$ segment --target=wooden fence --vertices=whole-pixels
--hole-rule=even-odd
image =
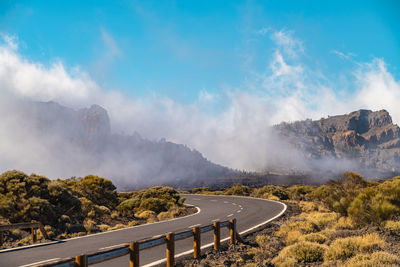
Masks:
[[[175,241],[193,237],[194,258],[198,259],[201,255],[201,234],[214,230],[214,250],[219,250],[221,238],[220,235],[220,229],[224,227],[228,227],[230,231],[230,244],[234,244],[238,241],[242,241],[236,230],[236,218],[229,221],[215,222],[212,224],[201,227],[195,227],[191,230],[183,231],[172,233],[172,232],[150,238],[132,242],[115,247],[109,249],[77,256],[55,260],[53,261],[31,266],[32,267],[46,267],[50,266],[65,267],[85,267],[89,265],[111,260],[129,254],[129,267],[139,267],[139,255],[142,250],[165,244],[166,244],[166,259],[167,267],[171,267],[174,266],[175,251]]]
[[[4,234],[3,232],[7,230],[20,229],[31,229],[32,242],[36,242],[37,240],[37,229],[39,228],[45,238],[48,239],[47,233],[46,232],[43,226],[40,222],[33,222],[31,223],[21,223],[6,225],[0,225],[0,246],[3,244],[4,240]]]

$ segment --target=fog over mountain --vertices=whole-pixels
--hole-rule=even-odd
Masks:
[[[66,178],[73,176],[83,176],[91,173],[111,178],[120,187],[140,187],[159,184],[188,184],[197,180],[205,181],[228,175],[234,172],[226,168],[210,162],[197,151],[165,140],[153,141],[143,138],[137,133],[129,135],[112,134],[109,117],[105,109],[97,105],[77,110],[63,106],[55,102],[38,102],[15,100],[1,103],[1,113],[5,114],[0,129],[0,146],[2,153],[0,157],[0,170],[13,169],[13,168],[31,172],[37,172],[55,178],[59,177]]]
[[[248,177],[242,173],[214,163],[206,159],[201,153],[182,144],[178,144],[161,139],[156,141],[147,139],[136,132],[130,135],[114,134],[107,111],[99,105],[95,105],[77,110],[52,102],[41,102],[9,98],[0,100],[0,111],[3,117],[0,127],[0,167],[1,171],[14,168],[29,172],[34,172],[54,178],[65,178],[90,174],[95,174],[110,178],[121,188],[150,186],[158,184],[181,185],[182,187],[190,185],[208,185],[219,184]],[[368,176],[398,171],[400,164],[400,128],[393,124],[390,116],[386,110],[375,112],[367,110],[360,110],[346,115],[335,116],[315,121],[310,120],[279,124],[272,127],[267,127],[263,142],[273,149],[269,151],[261,173],[251,175],[263,183],[285,182],[285,175],[299,174],[307,176],[314,182],[319,182],[349,170],[359,171]],[[272,170],[283,175],[272,179],[269,174]],[[254,148],[256,154],[261,152]]]

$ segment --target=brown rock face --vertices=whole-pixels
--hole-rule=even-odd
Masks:
[[[390,115],[386,110],[382,110],[374,112],[369,110],[359,110],[343,115],[333,116],[314,121],[310,120],[300,121],[292,123],[282,123],[274,127],[278,133],[286,139],[294,146],[304,148],[305,155],[312,155],[313,158],[320,158],[327,155],[332,157],[341,158],[349,158],[359,161],[362,166],[379,169],[384,171],[389,170],[400,170],[400,128],[392,122]]]

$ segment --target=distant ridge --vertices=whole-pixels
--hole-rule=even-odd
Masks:
[[[286,140],[294,147],[301,149],[307,159],[320,159],[326,157],[341,159],[353,160],[359,164],[358,168],[362,170],[369,169],[367,170],[382,172],[399,172],[400,168],[400,129],[397,125],[393,124],[391,117],[386,110],[375,111],[367,110],[359,110],[344,115],[332,116],[318,120],[307,120],[290,123],[280,123],[274,127],[282,138]]]

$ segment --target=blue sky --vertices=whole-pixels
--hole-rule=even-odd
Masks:
[[[350,76],[355,62],[368,62],[375,58],[384,58],[388,70],[394,77],[399,78],[400,48],[400,1],[394,1],[11,1],[3,0],[0,4],[0,32],[16,37],[19,44],[19,53],[29,60],[46,65],[60,60],[68,70],[77,67],[86,72],[105,90],[117,90],[130,97],[146,97],[153,94],[165,95],[184,103],[195,102],[201,92],[218,93],[224,86],[246,88],[246,82],[253,74],[266,72],[276,46],[270,35],[274,32],[284,31],[300,42],[302,47],[301,60],[303,64],[324,74],[325,78],[334,83],[342,80],[343,76]],[[338,82],[333,87],[340,89],[353,90]]]

